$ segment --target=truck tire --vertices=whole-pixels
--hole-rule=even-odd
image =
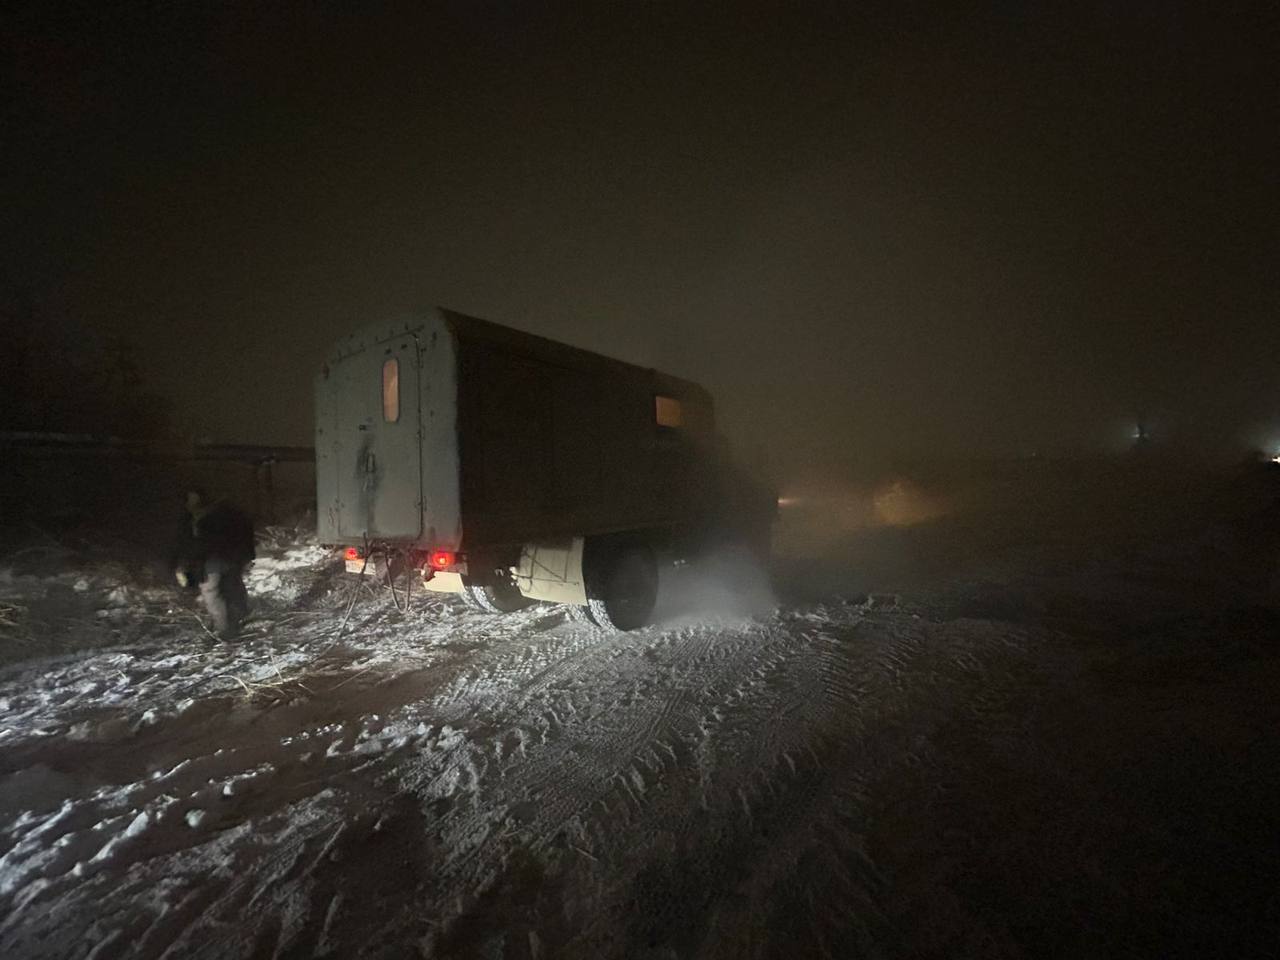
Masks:
[[[600,627],[611,630],[627,631],[638,629],[648,624],[657,599],[658,575],[656,562],[651,550],[644,546],[631,546],[612,552],[602,560],[600,569],[588,578],[588,609],[591,619]]]
[[[521,594],[514,584],[506,580],[491,585],[465,584],[463,591],[463,597],[468,606],[487,613],[511,613],[525,608],[533,602]]]

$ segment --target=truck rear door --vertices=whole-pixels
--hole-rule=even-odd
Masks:
[[[354,544],[366,537],[385,539],[417,539],[422,533],[421,444],[419,393],[419,358],[416,338],[407,332],[344,359],[334,374],[337,378],[337,444],[339,501],[338,524],[340,535]]]

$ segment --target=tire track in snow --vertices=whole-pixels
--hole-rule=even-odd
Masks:
[[[737,704],[752,708],[747,692],[765,684],[794,652],[795,636],[779,636],[773,623],[756,623],[730,628],[717,624],[658,634],[628,653],[632,669],[614,672],[614,689],[598,689],[597,696],[608,697],[619,688],[638,693],[615,710],[607,721],[584,724],[575,719],[565,725],[558,740],[506,764],[502,776],[489,785],[484,810],[445,816],[444,832],[455,839],[445,847],[464,846],[469,853],[446,867],[448,889],[484,890],[500,873],[508,852],[517,846],[541,852],[570,833],[609,857],[619,853],[606,836],[615,822],[632,823],[644,814],[654,785],[675,776],[683,758],[694,756],[692,745],[711,737],[718,722],[702,711],[709,693],[714,697],[737,687],[725,715]],[[491,810],[518,810],[519,822],[497,843],[484,847],[479,840],[492,832]],[[613,651],[596,649],[559,674],[602,677],[597,660]],[[662,696],[643,695],[650,690],[642,680],[661,690]]]
[[[629,850],[659,849],[630,867],[625,860],[610,867],[626,875],[596,899],[598,921],[562,951],[568,956],[618,955],[617,928],[631,924],[631,950],[667,946],[680,956],[737,957],[792,955],[876,955],[892,936],[879,903],[886,884],[865,846],[872,783],[910,764],[909,749],[921,734],[906,722],[966,700],[983,674],[952,663],[949,653],[926,625],[877,618],[869,632],[858,622],[839,624],[825,636],[809,633],[783,672],[798,670],[801,687],[810,690],[813,676],[821,676],[817,705],[803,722],[782,724],[783,734],[751,761],[733,763],[733,751],[725,751],[714,770],[715,792],[710,811],[696,811],[677,793],[649,813],[650,843],[634,837],[613,841]],[[903,663],[926,678],[904,697],[898,684]],[[862,708],[871,714],[857,732],[847,729],[848,713]],[[652,823],[679,840],[654,844]],[[654,916],[661,920],[636,926],[636,916]],[[989,639],[979,637],[976,646],[986,652]],[[745,715],[729,716],[726,727]]]
[[[408,910],[383,922],[402,939],[421,935],[425,921],[465,917],[525,853],[544,864],[577,863],[582,903],[600,907],[600,926],[585,925],[576,944],[611,943],[608,925],[642,872],[659,862],[646,851],[671,847],[670,835],[718,835],[726,848],[758,864],[757,909],[769,884],[780,898],[798,867],[774,850],[762,853],[747,839],[763,831],[796,837],[798,848],[811,848],[817,828],[831,833],[825,863],[852,909],[874,897],[874,871],[859,859],[855,820],[865,805],[865,778],[903,759],[864,743],[911,708],[927,718],[939,709],[919,695],[1001,661],[999,632],[976,632],[971,647],[947,652],[928,626],[897,614],[816,608],[749,622],[682,624],[621,636],[604,635],[587,625],[549,622],[545,611],[506,622],[492,616],[403,626],[394,641],[401,652],[420,642],[429,655],[406,662],[421,673],[421,689],[405,688],[393,723],[419,723],[432,732],[372,756],[355,755],[350,737],[340,754],[320,762],[315,787],[330,787],[280,807],[278,788],[242,823],[199,835],[182,850],[158,850],[154,862],[136,861],[123,884],[117,867],[40,893],[40,909],[81,918],[94,915],[88,904],[101,897],[94,927],[104,938],[119,929],[139,937],[147,955],[195,955],[236,935],[246,952],[302,949],[309,929],[324,930],[339,953],[365,952],[366,946],[346,938],[356,904],[336,906],[325,849],[348,852],[361,842],[360,830],[342,829],[363,811],[376,818],[404,795],[420,810],[409,844],[429,843],[433,859],[389,900]],[[707,861],[691,873],[718,889],[727,888],[717,848],[668,855]],[[220,856],[230,874],[215,881],[213,897],[193,893],[195,866]],[[46,925],[26,914],[0,947],[32,946]],[[157,879],[183,876],[158,915],[136,906],[155,896]],[[830,765],[832,756],[859,755],[862,773]],[[291,900],[283,924],[275,891]],[[182,777],[197,777],[206,769],[195,763]],[[796,890],[820,896],[806,879]],[[67,931],[83,944],[84,927]],[[42,955],[64,954],[51,944]]]

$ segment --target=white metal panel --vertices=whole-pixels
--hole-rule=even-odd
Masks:
[[[525,597],[549,602],[585,605],[587,601],[582,565],[584,540],[581,536],[570,540],[547,543],[530,543],[523,546],[519,565],[511,569],[517,587]]]

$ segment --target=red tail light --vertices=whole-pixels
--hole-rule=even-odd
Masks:
[[[431,567],[437,570],[444,570],[454,565],[457,556],[452,552],[448,551],[434,551],[429,555],[428,562]]]
[[[345,549],[344,556],[344,560],[357,560],[361,559],[360,550],[356,547],[352,546]]]

